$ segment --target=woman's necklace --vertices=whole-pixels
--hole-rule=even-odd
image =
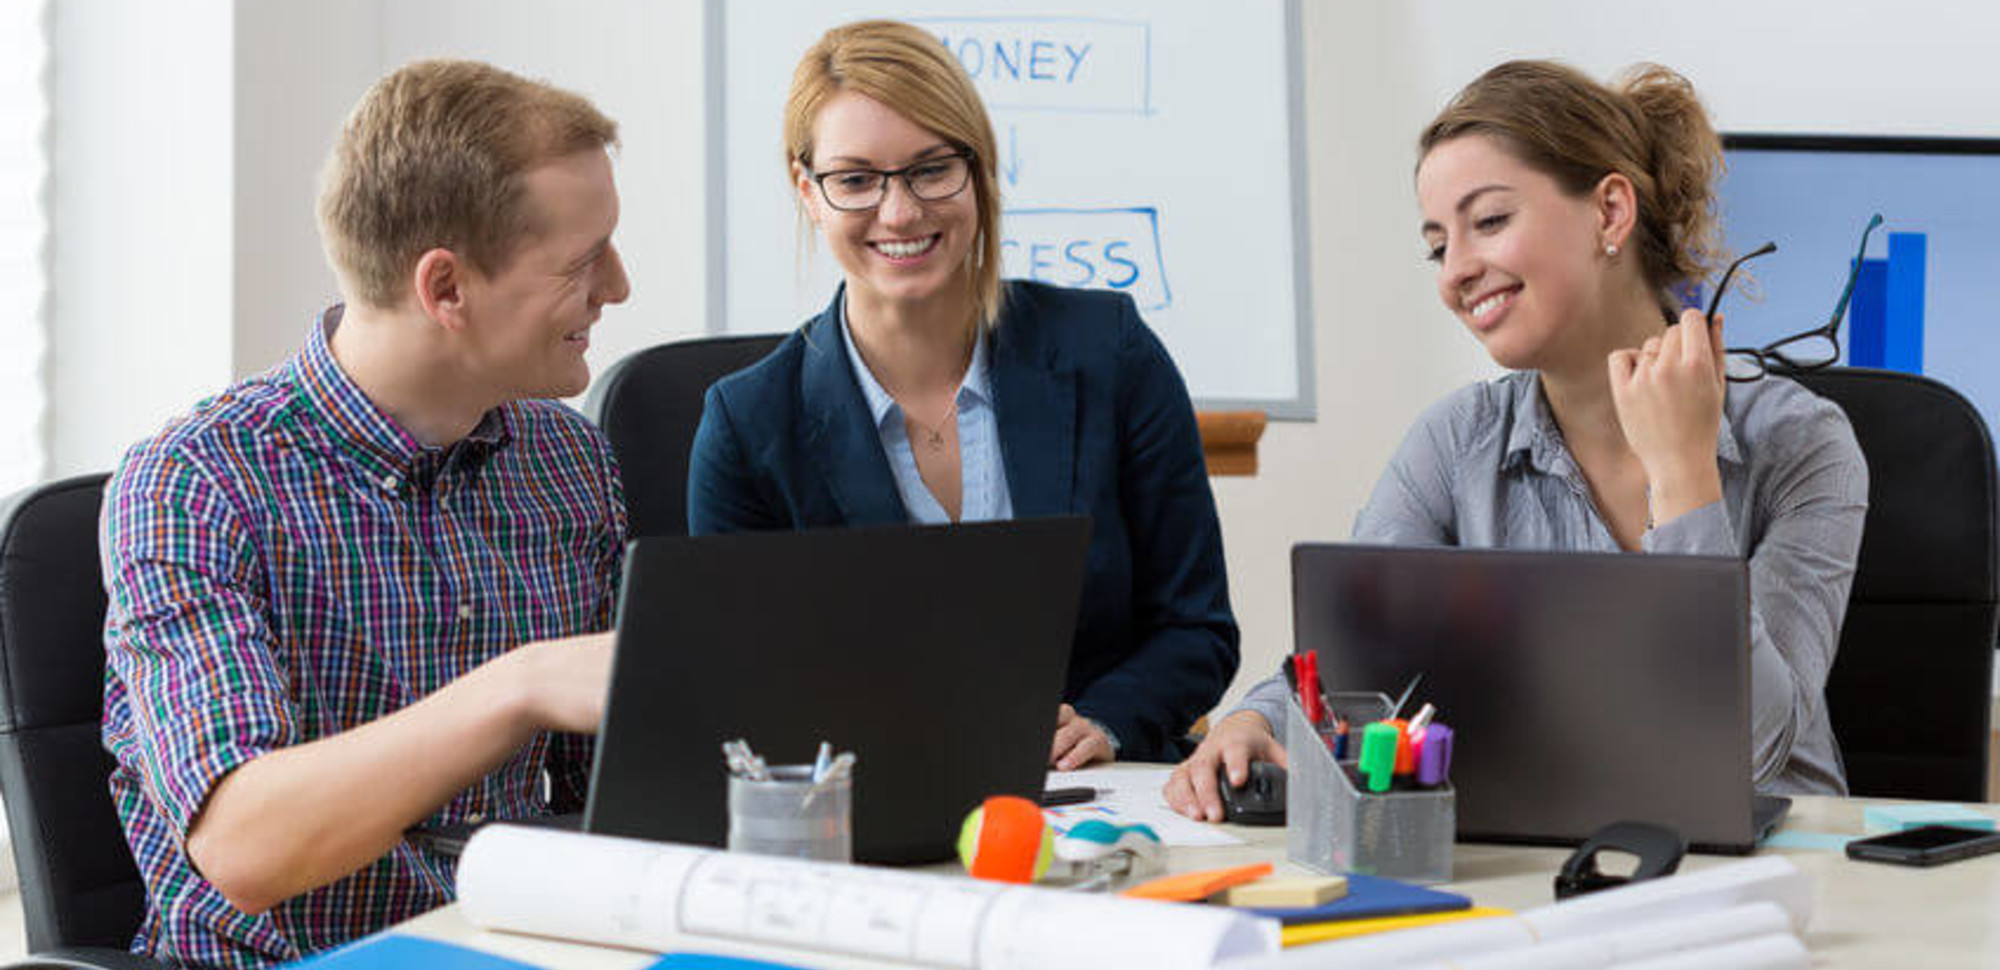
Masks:
[[[955,394],[951,400],[946,411],[935,425],[928,424],[917,419],[909,410],[905,409],[905,418],[921,432],[920,436],[924,444],[934,452],[943,452],[946,443],[943,432],[948,423],[955,419],[957,406]]]

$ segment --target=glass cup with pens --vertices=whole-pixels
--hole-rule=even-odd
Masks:
[[[728,849],[734,851],[849,863],[852,858],[852,779],[855,756],[852,752],[833,753],[830,743],[822,742],[812,764],[770,766],[740,738],[722,744],[728,773]]]

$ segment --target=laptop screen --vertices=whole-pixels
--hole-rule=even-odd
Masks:
[[[1404,716],[1426,701],[1455,732],[1452,777],[1461,839],[1569,843],[1620,819],[1653,821],[1676,828],[1693,843],[1743,848],[1752,841],[1746,566],[1727,558],[1301,544],[1293,549],[1296,649],[1319,651],[1323,682],[1330,691],[1373,690],[1395,698],[1416,674],[1423,674]]]

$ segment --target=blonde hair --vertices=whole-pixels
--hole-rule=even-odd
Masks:
[[[968,258],[969,296],[980,324],[990,326],[998,319],[1002,305],[1000,203],[997,176],[997,147],[990,120],[968,73],[936,37],[912,25],[887,19],[854,22],[827,31],[802,57],[794,73],[784,113],[783,134],[787,180],[795,163],[811,171],[814,124],[823,106],[838,94],[851,91],[878,101],[971,156],[972,184],[980,227]]]
[[[525,197],[524,175],[541,164],[573,153],[616,145],[618,126],[581,96],[478,62],[438,59],[412,63],[378,81],[352,110],[323,172],[318,214],[325,251],[349,298],[374,307],[390,307],[405,297],[414,263],[426,251],[443,246],[464,256],[483,273],[504,271],[520,242],[540,230]]]
[[[1424,130],[1419,140],[1419,164],[1437,144],[1468,135],[1488,135],[1526,164],[1554,179],[1566,191],[1579,196],[1592,191],[1605,176],[1616,172],[1631,181],[1637,197],[1637,222],[1629,247],[1637,254],[1644,276],[1670,320],[1679,310],[1675,288],[1705,278],[1727,258],[1716,213],[1715,182],[1724,169],[1720,141],[1689,80],[1658,64],[1634,64],[1610,87],[1566,65],[1548,61],[1512,61],[1496,66],[1465,87]]]

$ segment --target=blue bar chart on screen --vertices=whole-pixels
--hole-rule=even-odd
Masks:
[[[1850,309],[1850,334],[1846,364],[1851,366],[1880,368],[1916,374],[1923,374],[1925,273],[1926,235],[1914,232],[1893,232],[1889,234],[1887,258],[1864,259]]]

